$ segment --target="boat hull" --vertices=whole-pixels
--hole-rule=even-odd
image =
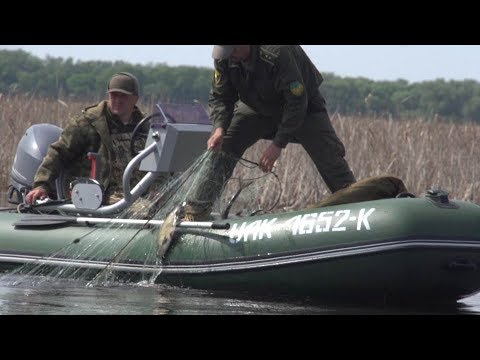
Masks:
[[[254,264],[248,263],[225,266],[213,265],[193,268],[183,267],[164,268],[161,281],[173,285],[216,290],[232,290],[255,294],[286,298],[299,298],[318,299],[343,303],[371,302],[378,303],[443,304],[454,303],[459,299],[477,292],[480,277],[475,267],[455,267],[455,264],[480,263],[480,251],[479,247],[464,249],[455,245],[449,246],[439,249],[440,244],[435,242],[412,241],[396,246],[374,249],[366,253],[326,254],[316,253],[293,261],[284,259],[283,264],[278,258],[269,263],[265,262]]]
[[[436,304],[453,303],[480,290],[480,206],[466,202],[452,202],[447,207],[425,198],[411,199],[389,199],[278,214],[272,214],[228,220],[231,226],[228,230],[181,230],[162,264],[156,258],[156,236],[158,228],[153,227],[141,230],[137,227],[96,225],[91,227],[76,225],[63,226],[13,227],[24,214],[0,213],[0,268],[7,271],[29,264],[41,268],[67,267],[87,269],[92,277],[111,263],[109,267],[133,281],[153,275],[156,282],[195,288],[290,298],[315,299],[347,303],[365,301],[381,303],[402,302]]]

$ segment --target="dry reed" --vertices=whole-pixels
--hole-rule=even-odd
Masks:
[[[475,161],[480,158],[480,148],[476,146],[476,139],[480,137],[480,126],[472,123],[445,123],[438,121],[426,121],[422,119],[396,121],[353,117],[345,117],[335,114],[332,118],[332,122],[347,151],[346,158],[358,179],[379,175],[392,175],[402,179],[410,192],[422,196],[427,189],[434,188],[450,191],[451,198],[480,203],[480,181],[476,179],[479,174]],[[0,127],[1,131],[0,146],[3,150],[0,156],[0,165],[3,170],[0,175],[0,192],[6,192],[9,182],[10,173],[17,145],[24,133],[31,125],[39,123],[50,123],[63,127],[71,117],[93,102],[71,102],[64,100],[48,100],[20,95],[11,96],[1,95],[0,100]],[[313,163],[300,145],[291,143],[282,153],[275,170],[282,184],[282,193],[276,211],[299,209],[308,204],[316,202],[328,195],[328,191]],[[271,176],[265,178],[266,183],[257,201],[265,209],[275,204],[280,188],[275,179]],[[264,141],[260,141],[245,152],[244,158],[257,161],[268,143]],[[139,104],[144,111],[152,110],[152,104]],[[235,170],[234,177],[242,177],[242,166]],[[236,190],[234,182],[226,188],[228,193]],[[5,204],[4,194],[1,203]]]

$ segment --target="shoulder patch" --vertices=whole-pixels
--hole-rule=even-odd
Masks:
[[[304,93],[304,88],[303,84],[298,81],[295,81],[291,83],[289,87],[292,94],[298,97],[298,96],[302,96]]]
[[[221,74],[216,68],[214,71],[214,82],[217,87],[220,83],[221,79]]]

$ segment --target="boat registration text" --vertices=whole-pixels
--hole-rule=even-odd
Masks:
[[[375,208],[361,208],[357,214],[352,213],[350,209],[334,211],[315,212],[294,216],[278,224],[278,218],[267,219],[250,222],[247,221],[239,224],[234,223],[229,231],[230,243],[237,243],[241,241],[259,240],[272,237],[272,231],[282,229],[290,232],[293,236],[327,232],[337,232],[371,230],[370,224],[368,220],[369,216],[375,211]]]

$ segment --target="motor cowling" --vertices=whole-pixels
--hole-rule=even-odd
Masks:
[[[7,201],[12,204],[17,204],[24,203],[26,194],[32,189],[35,174],[47,153],[50,144],[58,140],[63,128],[50,124],[36,124],[27,129],[24,135],[19,142],[13,163],[10,178],[10,182]]]

